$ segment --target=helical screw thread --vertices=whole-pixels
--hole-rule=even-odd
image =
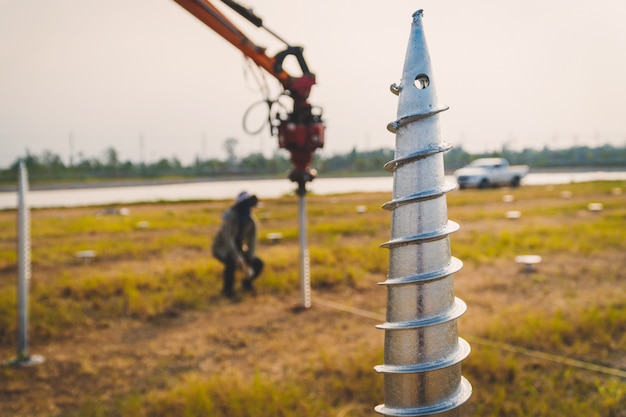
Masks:
[[[382,206],[392,213],[391,239],[380,246],[390,249],[388,278],[380,284],[387,287],[387,305],[386,322],[376,327],[385,330],[384,364],[374,368],[384,374],[385,403],[376,407],[376,411],[386,416],[421,416],[434,415],[447,417],[458,416],[460,406],[471,397],[471,385],[461,374],[461,363],[470,353],[469,343],[458,337],[457,320],[466,310],[465,303],[454,296],[453,275],[462,268],[462,262],[451,255],[449,235],[459,229],[458,223],[448,220],[446,194],[456,187],[445,180],[443,153],[452,147],[439,139],[438,117],[447,107],[438,106],[421,22],[422,12],[418,11],[413,16],[412,30],[401,84],[392,84],[391,91],[399,96],[398,119],[388,125],[388,129],[396,134],[396,156],[384,168],[394,174],[393,199]]]

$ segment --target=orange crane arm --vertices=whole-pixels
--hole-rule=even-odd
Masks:
[[[302,54],[302,48],[288,46],[286,50],[273,57],[266,55],[266,50],[253,42],[217,8],[209,0],[173,0],[208,26],[279,81],[285,89],[305,100],[309,95],[311,86],[315,84],[315,76],[309,71]],[[290,55],[294,55],[297,59],[303,72],[302,77],[294,77],[284,70],[282,65],[285,58]],[[262,27],[262,21],[250,12],[234,2],[226,0],[226,4],[233,8],[258,27]]]
[[[272,57],[268,56],[265,49],[255,44],[241,31],[218,9],[208,0],[173,0],[242,52],[245,56],[250,58],[259,66],[276,78],[294,101],[293,110],[285,119],[280,119],[277,128],[279,147],[287,149],[290,153],[294,169],[290,175],[290,179],[299,183],[301,188],[306,181],[310,181],[314,178],[314,174],[309,167],[314,151],[324,146],[324,126],[320,115],[313,114],[312,107],[307,101],[312,87],[315,83],[315,75],[310,72],[303,55],[303,48],[291,46],[274,33],[265,28],[268,32],[287,45],[286,49]],[[257,27],[263,27],[262,20],[251,12],[232,0],[221,0],[227,5]],[[298,77],[290,75],[283,67],[284,59],[290,56],[295,57],[303,74]]]

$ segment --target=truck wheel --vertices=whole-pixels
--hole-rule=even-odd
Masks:
[[[514,187],[519,187],[520,185],[520,181],[521,181],[520,177],[516,176],[512,178],[511,182],[511,186]]]
[[[480,189],[484,189],[488,188],[490,184],[488,179],[484,178],[483,178],[478,185],[479,190]]]

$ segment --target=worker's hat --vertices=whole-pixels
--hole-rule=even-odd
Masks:
[[[235,199],[234,206],[236,206],[244,202],[250,201],[250,200],[254,199],[256,203],[257,200],[258,202],[258,198],[253,194],[251,194],[246,191],[241,191]]]

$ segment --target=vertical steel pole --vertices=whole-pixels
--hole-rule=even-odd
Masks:
[[[393,199],[382,206],[392,212],[391,239],[382,245],[390,250],[388,278],[381,284],[387,287],[387,305],[386,322],[376,327],[385,330],[384,364],[375,368],[384,375],[384,389],[385,403],[376,407],[376,411],[386,416],[419,416],[434,415],[450,417],[460,415],[459,407],[471,397],[471,385],[461,374],[461,363],[470,352],[469,344],[458,337],[457,320],[466,310],[465,303],[454,296],[453,274],[462,268],[462,262],[451,256],[449,237],[459,226],[447,218],[446,194],[456,186],[445,181],[443,153],[452,147],[441,141],[438,123],[439,113],[448,108],[438,105],[430,62],[422,26],[422,10],[414,13],[401,83],[391,86],[391,91],[399,97],[397,120],[389,124],[388,130],[396,134],[395,159],[385,165],[385,169],[394,173]]]
[[[28,184],[27,170],[24,163],[20,161],[19,168],[18,193],[18,298],[18,328],[17,361],[25,360],[29,357],[27,343],[28,305],[28,292],[31,274],[30,265],[30,210],[27,202]]]
[[[297,193],[299,201],[299,240],[300,248],[299,271],[302,296],[302,303],[304,308],[311,308],[310,272],[309,253],[307,242],[307,232],[306,223],[307,219],[306,214],[306,204],[305,200],[306,190],[304,182],[299,182]]]
[[[30,285],[31,273],[30,219],[30,210],[27,199],[28,191],[28,178],[26,166],[22,160],[19,165],[18,184],[18,239],[17,243],[18,251],[17,306],[18,311],[17,318],[18,336],[17,345],[17,355],[15,360],[7,363],[14,366],[25,366],[37,364],[43,362],[43,357],[38,355],[30,356],[28,352],[28,294]]]

